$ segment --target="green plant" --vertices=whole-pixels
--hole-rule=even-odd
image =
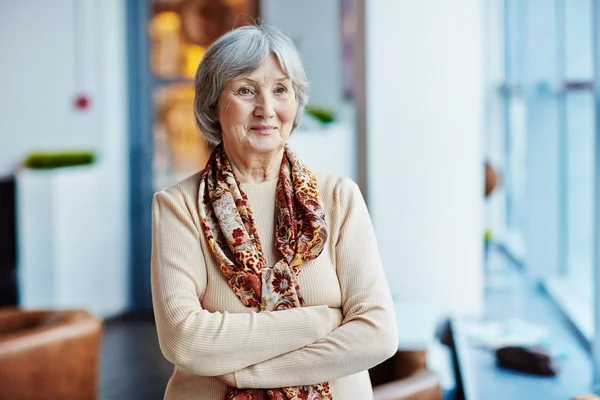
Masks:
[[[25,167],[32,169],[48,169],[91,164],[95,161],[95,156],[93,152],[77,151],[67,151],[65,152],[40,152],[30,153],[26,158],[24,162]]]
[[[333,111],[329,109],[322,107],[311,106],[307,106],[305,109],[306,112],[316,118],[320,121],[324,123],[330,123],[335,121],[335,115]]]
[[[493,240],[493,233],[491,229],[489,228],[488,228],[484,230],[484,240],[485,242],[489,242]]]

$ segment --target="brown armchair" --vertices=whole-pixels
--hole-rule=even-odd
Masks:
[[[0,398],[15,400],[93,400],[97,398],[98,368],[102,330],[101,320],[84,311],[73,311],[25,310],[14,308],[0,309]]]
[[[439,378],[437,374],[427,369],[426,362],[426,351],[422,350],[415,350],[413,351],[398,351],[393,357],[381,364],[373,368],[369,371],[374,390],[374,400],[442,400],[442,391]]]

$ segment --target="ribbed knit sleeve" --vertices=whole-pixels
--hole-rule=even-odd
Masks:
[[[348,179],[341,179],[335,190],[333,223],[331,229],[334,234],[337,273],[342,293],[342,307],[344,318],[341,326],[322,339],[305,347],[240,370],[235,373],[238,388],[267,388],[313,384],[333,380],[365,370],[392,356],[397,350],[397,333],[392,300],[381,262],[370,218],[365,204],[357,185]]]
[[[197,375],[216,376],[227,374],[301,348],[326,336],[331,331],[330,314],[327,306],[306,307],[274,312],[247,312],[243,313],[209,312],[201,307],[200,299],[206,287],[207,282],[205,261],[200,240],[200,232],[190,213],[184,198],[164,191],[155,195],[152,208],[152,287],[153,303],[160,346],[165,357],[176,366]],[[268,346],[256,345],[264,341],[266,337],[270,338]]]

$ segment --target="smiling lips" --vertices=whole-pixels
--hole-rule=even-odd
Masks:
[[[267,135],[272,133],[276,131],[278,129],[274,126],[270,125],[254,125],[250,127],[251,130],[263,135]]]

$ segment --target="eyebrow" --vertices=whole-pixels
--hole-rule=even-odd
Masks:
[[[239,78],[239,81],[246,81],[251,83],[256,84],[259,82],[257,81],[247,77],[243,77],[245,78]],[[290,81],[292,80],[290,78],[286,76],[283,76],[275,80],[275,82]]]

